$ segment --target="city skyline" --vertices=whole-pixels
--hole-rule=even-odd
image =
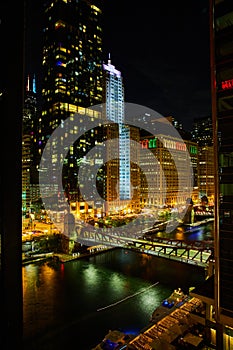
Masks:
[[[121,71],[124,78],[125,92],[125,102],[140,104],[153,109],[165,116],[171,115],[176,119],[182,122],[184,129],[189,131],[194,119],[211,115],[210,81],[209,44],[209,28],[208,1],[190,1],[188,9],[179,5],[157,1],[155,9],[150,9],[150,5],[140,8],[114,1],[106,4],[103,13],[104,20],[103,27],[103,62],[107,62],[109,52],[113,64]],[[38,70],[41,60],[42,10],[44,1],[36,2],[28,1],[27,13],[26,56],[26,73],[32,75]],[[37,77],[40,87],[40,77],[37,73]]]
[[[92,104],[105,102],[101,93],[103,83],[101,67],[103,62],[104,50],[109,45],[103,45],[103,38],[107,38],[103,34],[106,28],[106,21],[105,23],[105,29],[102,24],[103,18],[102,13],[102,8],[97,0],[96,3],[91,5],[91,10],[89,13],[86,5],[89,3],[85,1],[77,3],[64,1],[56,1],[54,4],[49,2],[44,10],[43,29],[45,33],[43,40],[43,48],[41,48],[41,57],[43,54],[43,75],[44,79],[41,83],[42,88],[42,98],[43,102],[39,111],[38,117],[41,122],[41,127],[38,128],[39,132],[38,137],[32,140],[39,145],[38,154],[42,153],[41,145],[46,143],[51,131],[70,116],[78,113]],[[80,148],[85,153],[94,140],[92,133],[87,142],[82,139],[82,148],[78,147],[75,152],[72,148],[69,160],[64,164],[64,168],[67,168],[67,174],[63,177],[67,179],[66,192],[72,193],[69,200],[78,196],[76,182],[77,172],[78,174],[76,158],[80,156]],[[180,127],[171,116],[168,120],[176,127]],[[108,62],[112,62],[111,57],[111,53],[109,53]],[[149,122],[149,116],[152,110],[146,116],[147,122]],[[174,21],[182,23],[179,17]],[[64,156],[56,154],[56,159]],[[180,131],[185,140],[186,134]],[[163,13],[163,7],[160,7],[160,12]],[[77,119],[75,122],[75,128],[77,128]],[[55,146],[53,143],[53,152],[55,152]],[[171,15],[171,8],[167,13]],[[166,36],[168,31],[163,31]],[[124,174],[124,179],[129,178]],[[127,14],[128,8],[126,8],[125,14]],[[114,11],[112,7],[109,11]],[[69,26],[64,24],[69,22]],[[108,66],[103,63],[103,67]],[[77,14],[80,10],[80,16]],[[180,28],[179,24],[176,28]],[[111,66],[115,69],[115,65]],[[119,72],[116,66],[116,71]]]
[[[204,302],[206,307],[201,323],[205,325],[205,336],[210,343],[219,350],[226,350],[231,349],[233,338],[233,307],[231,294],[232,278],[232,227],[233,217],[232,200],[233,196],[232,173],[233,155],[232,148],[232,69],[233,55],[232,44],[233,2],[227,0],[220,2],[216,0],[214,3],[211,24],[211,67],[206,61],[205,72],[209,79],[209,69],[211,69],[212,106],[214,170],[212,177],[214,176],[214,247],[211,263],[208,267],[208,278],[200,288],[195,288],[191,292]],[[8,21],[3,22],[7,34],[11,36],[10,27],[13,23],[18,28],[12,41],[16,45],[10,45],[10,60],[6,63],[15,62],[11,65],[5,89],[2,95],[2,99],[4,103],[4,118],[7,122],[6,135],[7,140],[11,140],[11,147],[4,152],[3,162],[6,169],[3,173],[2,179],[3,201],[3,220],[1,240],[2,253],[3,311],[2,316],[4,327],[4,338],[10,347],[15,346],[16,341],[20,346],[21,338],[23,314],[22,306],[19,300],[23,300],[22,277],[22,269],[21,234],[22,224],[20,198],[22,185],[20,181],[22,173],[21,165],[23,156],[19,150],[22,139],[19,117],[22,113],[23,79],[21,75],[28,74],[27,70],[22,74],[22,51],[18,55],[18,50],[22,48],[21,41],[22,37],[18,33],[22,28],[22,23],[11,9],[7,14]],[[186,44],[186,54],[182,57],[182,51],[177,50],[183,45],[184,41],[180,39],[179,44],[174,40],[173,52],[180,53],[174,57],[185,59],[180,61],[173,60],[180,69],[174,69],[169,65],[169,71],[172,77],[177,76],[177,82],[183,82],[180,74],[181,70],[188,84],[192,88],[193,94],[182,85],[181,90],[173,90],[172,79],[165,82],[170,89],[165,90],[167,99],[163,100],[162,87],[161,96],[158,100],[164,107],[170,108],[165,102],[170,101],[170,91],[176,91],[173,101],[185,111],[185,106],[180,101],[178,97],[182,96],[182,101],[189,101],[190,95],[194,101],[194,90],[204,96],[204,92],[198,90],[198,79],[204,77],[200,63],[202,55],[207,59],[208,53],[204,55],[200,44],[195,56]],[[154,56],[150,55],[150,61],[146,60],[147,55],[143,51],[144,44],[138,39],[146,37],[142,34],[140,38],[136,32],[129,48],[134,59],[141,64],[138,68],[143,67],[144,71],[152,72],[149,62],[153,62]],[[135,87],[131,90],[133,99],[137,92],[139,97],[150,98],[150,92],[154,90],[153,78],[152,73],[148,77],[148,84],[136,84],[135,80],[129,80]],[[135,71],[133,61],[121,60],[123,55],[119,54],[119,63],[114,57],[114,52],[113,48],[107,48],[111,55],[113,65],[120,70],[125,78],[126,92],[129,88],[127,80],[130,75],[130,69],[123,70],[121,63],[131,67],[131,72]],[[187,63],[187,57],[199,57],[200,61],[195,61],[196,69],[190,70],[191,62]],[[178,23],[179,30],[184,32],[183,22],[177,18],[167,26],[171,29],[173,24]],[[126,39],[129,37],[124,30],[123,20],[119,22],[120,15],[116,20],[120,24]],[[163,38],[161,42],[166,44],[164,49],[167,53],[171,47]],[[195,82],[186,73],[191,71],[196,78]],[[200,109],[200,105],[189,102],[189,106]],[[192,27],[193,21],[186,15],[187,23]],[[181,119],[175,113],[164,113],[158,109],[161,114],[172,114],[177,119]],[[207,86],[205,92],[209,91],[208,79],[202,84]],[[38,288],[44,289],[44,285],[35,283],[38,293]],[[156,58],[161,63],[165,54]],[[139,79],[141,74],[133,74],[134,79]],[[209,11],[201,6],[203,14]],[[34,310],[38,309],[38,304],[34,303]],[[124,8],[126,14],[132,9]],[[160,71],[162,78],[164,72],[161,67]],[[199,66],[201,75],[196,74]],[[133,20],[138,19],[135,12]],[[172,19],[172,7],[169,11]],[[143,18],[144,9],[140,9]],[[167,65],[164,57],[164,65],[165,69]],[[14,343],[11,335],[15,334]],[[8,17],[11,11],[13,18]],[[133,43],[141,43],[138,47]],[[135,51],[143,53],[135,55]],[[130,101],[126,94],[126,102]],[[169,30],[165,33],[170,37]],[[32,314],[33,321],[37,318]],[[153,26],[153,21],[147,24]],[[205,104],[209,105],[204,97]],[[137,104],[142,102],[136,99]],[[129,22],[127,28],[131,28]],[[174,34],[173,39],[178,37]],[[193,9],[191,4],[189,10]],[[190,11],[186,10],[185,15]]]

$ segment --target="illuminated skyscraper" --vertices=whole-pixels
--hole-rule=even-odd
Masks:
[[[28,75],[27,81],[26,88],[23,111],[22,126],[22,214],[25,214],[29,212],[33,203],[39,198],[38,179],[38,168],[37,168],[39,160],[38,145],[38,131],[39,127],[38,108],[37,94],[36,89],[35,78],[34,76],[32,80]]]
[[[124,87],[121,72],[116,69],[109,58],[108,64],[103,64],[104,76],[104,84],[105,118],[117,124],[113,125],[110,124],[107,128],[108,138],[112,138],[117,137],[119,154],[118,159],[114,158],[115,149],[111,147],[107,147],[108,157],[111,160],[106,168],[106,198],[109,200],[129,201],[131,197],[131,181],[130,174],[131,176],[130,163],[130,128],[124,122]]]
[[[58,0],[56,1],[47,1],[44,11],[43,64],[42,101],[42,135],[41,139],[43,146],[47,142],[52,132],[68,118],[75,118],[75,114],[83,115],[83,121],[85,125],[85,116],[95,114],[90,111],[89,107],[102,103],[102,2],[98,0],[90,2],[87,0]],[[64,162],[64,185],[70,197],[79,195],[76,193],[77,183],[76,177],[78,167],[77,163],[93,145],[96,134],[91,131],[75,144],[70,146],[69,153],[66,159],[61,159],[61,155],[56,151],[57,145],[54,143],[52,151],[53,155],[52,162]],[[81,130],[72,129],[74,130],[66,130],[66,135],[77,133]]]
[[[65,119],[78,111],[78,107],[82,107],[86,108],[102,102],[102,17],[101,2],[97,0],[90,2],[86,0],[77,1],[73,0],[68,1],[62,0],[54,1],[47,1],[47,5],[44,11],[45,17],[44,29],[43,62],[44,80],[42,85],[43,105],[43,111],[42,115],[45,129],[48,131],[48,135]]]

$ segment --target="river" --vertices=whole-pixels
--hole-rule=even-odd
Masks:
[[[23,310],[24,332],[24,350],[62,350],[73,347],[77,350],[90,350],[100,342],[110,329],[117,329],[136,334],[148,324],[151,314],[164,298],[168,297],[174,289],[180,287],[187,292],[190,287],[196,286],[205,280],[205,272],[203,268],[166,259],[117,248],[88,258],[67,262],[62,264],[49,261],[41,263],[35,263],[22,267],[23,283]]]
[[[154,237],[160,237],[178,240],[199,241],[206,241],[213,240],[214,236],[213,235],[214,226],[214,222],[212,221],[205,224],[195,227],[177,227],[174,231],[169,233],[164,231],[159,232],[155,234],[154,233]]]

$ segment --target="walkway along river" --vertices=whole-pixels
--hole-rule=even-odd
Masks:
[[[205,280],[205,270],[201,267],[191,265],[128,250],[117,248],[100,254],[64,263],[56,262],[52,260],[33,263],[22,267],[23,283],[24,350],[63,350],[70,347],[80,350],[90,350],[100,342],[110,329],[119,329],[123,331],[136,334],[147,325],[154,310],[174,289],[179,287],[187,293],[190,286],[194,287]]]

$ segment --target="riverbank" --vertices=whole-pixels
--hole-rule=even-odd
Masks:
[[[86,252],[80,253],[64,254],[66,253],[56,253],[52,252],[46,253],[40,253],[22,254],[22,264],[25,265],[33,263],[51,259],[55,259],[57,261],[61,263],[69,262],[70,261],[88,257],[100,254],[102,253],[117,248],[115,247],[107,247],[103,248],[95,249],[90,249]]]
[[[60,253],[55,253],[54,252],[53,257],[57,259],[62,263],[64,263],[70,261],[88,257],[100,254],[113,249],[116,249],[116,247],[107,247],[109,248],[104,248],[97,250],[89,250],[88,252],[84,253],[73,253],[72,255],[68,254]]]

